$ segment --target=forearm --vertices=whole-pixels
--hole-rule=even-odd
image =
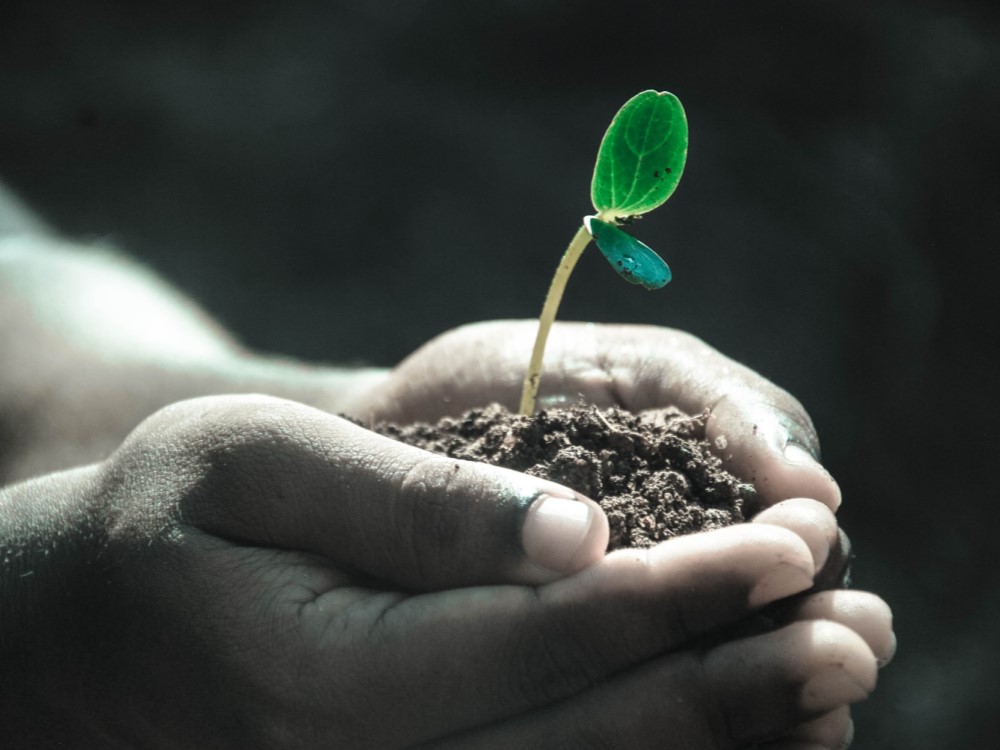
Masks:
[[[18,237],[0,241],[0,440],[0,484],[37,474],[102,459],[145,417],[165,405],[188,397],[235,392],[261,392],[302,401],[332,411],[349,410],[354,394],[384,376],[381,371],[309,367],[289,360],[263,358],[245,350],[193,303],[132,262],[109,252],[42,238]]]

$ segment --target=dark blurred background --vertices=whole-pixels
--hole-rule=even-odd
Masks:
[[[855,710],[859,748],[973,748],[993,746],[1000,729],[1000,565],[996,564],[998,483],[991,475],[1000,405],[993,375],[1000,337],[996,286],[1000,269],[1000,14],[991,3],[874,1],[865,3],[494,0],[241,3],[6,0],[0,9],[0,177],[54,226],[75,237],[110,239],[192,294],[251,346],[311,359],[390,365],[441,330],[472,320],[536,315],[555,263],[589,205],[589,181],[598,142],[615,110],[639,89],[670,89],[686,103],[692,136],[687,172],[673,200],[634,229],[670,261],[675,281],[652,295],[620,282],[596,253],[585,254],[564,302],[561,318],[655,323],[686,328],[794,392],[810,410],[824,439],[824,460],[844,487],[842,518],[857,546],[856,584],[881,593],[895,609],[901,650],[873,699]]]

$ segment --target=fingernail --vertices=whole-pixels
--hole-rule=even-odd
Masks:
[[[848,725],[848,729],[843,741],[837,750],[848,750],[853,743],[855,735],[855,726],[853,720],[851,720]]]
[[[894,632],[890,634],[890,640],[887,651],[882,655],[877,657],[877,664],[880,669],[891,662],[895,655],[898,645],[897,637]]]
[[[803,447],[795,443],[789,443],[784,450],[785,457],[790,463],[807,466],[815,466],[819,464],[814,457]]]
[[[829,483],[832,490],[830,498],[833,510],[838,509],[842,501],[842,496],[839,486],[826,469],[803,447],[795,443],[789,443],[784,450],[784,456],[786,461],[797,466],[806,467],[821,474]]]
[[[550,495],[542,495],[529,508],[522,532],[522,546],[527,557],[535,564],[552,571],[571,572],[583,542],[587,538],[594,521],[594,510],[586,503]]]
[[[808,589],[813,585],[813,560],[789,560],[781,562],[776,568],[765,575],[751,590],[748,597],[750,607],[756,608]]]
[[[863,700],[869,696],[871,690],[841,666],[828,668],[808,680],[802,690],[801,704],[803,709],[810,712],[826,712],[842,706]]]

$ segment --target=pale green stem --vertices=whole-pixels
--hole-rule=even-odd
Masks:
[[[581,226],[573,238],[565,252],[550,285],[539,320],[539,325],[527,373],[523,385],[519,411],[521,415],[530,416],[534,411],[541,374],[545,347],[550,330],[553,323],[567,283],[571,273],[583,251],[592,239],[585,226]]]

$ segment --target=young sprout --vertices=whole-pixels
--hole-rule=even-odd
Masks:
[[[591,185],[591,199],[597,215],[586,217],[564,254],[551,283],[544,303],[528,370],[523,385],[520,406],[520,414],[531,415],[535,407],[546,342],[568,279],[579,258],[591,239],[616,271],[627,281],[652,289],[661,288],[672,279],[670,269],[657,253],[622,230],[618,226],[644,214],[664,203],[674,191],[680,179],[686,161],[688,138],[686,117],[680,101],[672,93],[649,90],[635,95],[616,114],[601,143]]]

